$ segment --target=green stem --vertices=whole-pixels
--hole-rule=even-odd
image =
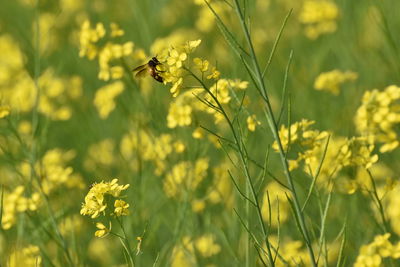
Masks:
[[[216,103],[218,107],[228,124],[234,138],[235,143],[237,148],[237,150],[240,156],[242,167],[243,167],[247,183],[250,189],[250,191],[256,207],[258,217],[266,244],[268,252],[268,255],[271,266],[275,266],[272,254],[270,243],[269,243],[267,230],[263,221],[260,204],[252,181],[248,167],[247,161],[247,157],[242,147],[242,143],[239,138],[237,133],[232,123],[219,100],[210,90],[199,77],[198,77],[188,68],[184,67],[185,70],[189,72],[189,74],[197,80]]]
[[[129,243],[125,229],[122,222],[119,218],[120,217],[116,217],[116,219],[120,226],[123,233],[123,238],[120,237],[123,241],[124,242],[126,247],[124,248],[127,250],[127,254],[128,254],[131,266],[133,267],[135,266],[132,254],[132,250]]]
[[[298,217],[301,229],[308,251],[312,265],[316,267],[317,265],[313,250],[308,232],[303,213],[301,212],[301,208],[293,181],[283,147],[280,139],[277,125],[269,99],[265,85],[263,77],[255,52],[248,28],[243,17],[238,0],[234,0],[236,8],[236,11],[238,16],[250,50],[250,55],[253,62],[254,68],[256,72],[256,77],[258,84],[261,89],[262,96],[265,102],[267,111],[267,115],[268,122],[274,138],[278,145],[279,153],[284,170],[284,171],[293,199],[294,206],[297,217]]]

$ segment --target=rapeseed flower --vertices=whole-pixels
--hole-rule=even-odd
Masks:
[[[314,121],[310,121],[303,119],[302,121],[293,123],[290,127],[290,131],[286,126],[282,125],[279,131],[279,135],[283,149],[283,150],[287,150],[289,145],[293,147],[299,146],[301,151],[298,153],[297,158],[289,161],[289,166],[291,170],[297,168],[300,162],[304,160],[307,165],[315,159],[315,151],[319,148],[324,144],[325,140],[328,136],[328,132],[324,131],[315,130],[311,130],[310,126],[314,124]],[[276,140],[271,147],[276,151],[278,151],[278,145]],[[289,131],[290,133],[290,140],[289,137]]]
[[[287,199],[289,192],[276,182],[274,181],[269,183],[266,187],[264,191],[263,196],[261,211],[264,222],[271,222],[271,227],[280,227],[279,223],[280,224],[284,224],[288,219],[290,214],[290,204]]]
[[[109,167],[113,165],[115,161],[115,157],[114,153],[115,145],[114,141],[111,139],[106,139],[97,143],[90,145],[87,152],[87,156],[84,161],[84,168],[92,172],[105,167],[109,168]]]
[[[363,96],[361,105],[356,112],[355,121],[356,128],[361,135],[367,137],[371,143],[381,143],[382,145],[379,149],[381,153],[389,152],[395,149],[399,146],[398,135],[396,129],[400,121],[399,103],[400,95],[400,87],[393,85],[386,87],[384,91],[379,91],[375,89],[371,91],[366,91]]]
[[[337,28],[337,21],[339,17],[339,10],[337,6],[334,1],[328,0],[304,0],[302,6],[301,12],[299,16],[299,21],[305,25],[305,33],[308,38],[313,39],[317,39],[320,35],[335,32]]]
[[[40,248],[34,245],[30,245],[20,249],[16,249],[11,253],[9,257],[7,266],[11,267],[28,266],[26,267],[42,266],[42,258],[40,252]]]
[[[221,251],[221,247],[215,242],[215,236],[211,234],[207,234],[197,238],[194,242],[194,246],[201,256],[207,258],[217,254]]]
[[[3,118],[7,117],[10,113],[10,107],[6,105],[2,105],[1,107],[0,105],[0,119]]]
[[[122,191],[126,190],[129,186],[129,184],[123,185],[118,185],[118,179],[114,179],[110,182],[103,182],[93,184],[87,195],[85,197],[85,201],[82,205],[80,212],[83,215],[87,215],[94,219],[98,217],[102,214],[105,215],[105,211],[107,207],[107,204],[105,199],[106,195],[110,195],[115,198],[119,196]]]
[[[129,213],[129,209],[128,211],[129,205],[129,204],[122,200],[118,199],[119,200],[115,200],[114,204],[115,210],[114,208],[114,213],[117,217],[124,216],[128,215]]]
[[[377,235],[372,242],[366,245],[361,246],[359,254],[353,267],[377,267],[381,266],[384,258],[400,259],[400,243],[395,244],[395,245],[390,242],[389,238],[391,234],[387,233],[383,235]]]
[[[185,190],[189,190],[194,191],[199,185],[207,176],[207,171],[209,166],[208,159],[204,158],[200,158],[194,164],[188,161],[183,161],[173,166],[172,170],[167,174],[164,180],[163,185],[164,191],[167,196],[171,198],[175,198],[179,199]]]
[[[19,185],[11,192],[5,192],[2,209],[1,225],[3,229],[7,230],[11,228],[16,222],[18,213],[22,213],[28,211],[36,211],[39,207],[42,201],[39,193],[37,192],[32,193],[30,197],[24,196],[25,186]]]
[[[261,125],[261,123],[256,119],[256,115],[252,115],[247,117],[247,126],[249,130],[249,131],[254,132],[256,128],[257,125]]]
[[[116,107],[115,100],[113,100],[123,92],[125,88],[124,84],[120,81],[116,81],[116,82],[110,84],[102,87],[97,90],[95,96],[94,100],[94,104],[98,112],[101,119],[106,119],[109,115],[115,108]]]
[[[96,228],[98,229],[100,229],[95,232],[95,236],[100,238],[103,237],[107,236],[110,232],[111,230],[111,226],[110,224],[110,228],[108,228],[102,223],[98,222],[97,224],[96,222]]]
[[[325,72],[320,74],[316,79],[314,83],[314,88],[317,90],[327,91],[335,95],[338,95],[340,91],[340,85],[346,82],[356,80],[358,76],[357,73],[349,71],[343,72],[339,70],[332,70],[334,71]]]
[[[170,105],[168,114],[167,119],[167,126],[170,128],[174,128],[178,126],[181,126],[179,127],[190,125],[192,121],[191,119],[192,107],[189,105],[180,105],[175,103],[171,103]]]

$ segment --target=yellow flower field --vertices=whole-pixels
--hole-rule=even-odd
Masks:
[[[342,0],[156,0],[151,1],[5,0],[0,6],[0,266],[169,266],[173,267],[266,266],[348,266],[361,267],[400,266],[400,73],[399,0],[350,1]]]

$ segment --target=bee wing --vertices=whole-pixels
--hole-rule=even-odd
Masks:
[[[134,72],[138,71],[139,72],[147,67],[147,64],[142,64],[144,65],[141,65],[132,70]]]
[[[135,75],[135,77],[140,78],[138,77],[143,77],[147,74],[148,70],[147,68],[145,68],[138,70],[138,71]]]

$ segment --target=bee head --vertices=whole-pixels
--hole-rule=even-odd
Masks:
[[[152,57],[151,61],[154,61],[152,62],[156,64],[156,65],[160,64],[159,59],[158,61],[157,57]]]

